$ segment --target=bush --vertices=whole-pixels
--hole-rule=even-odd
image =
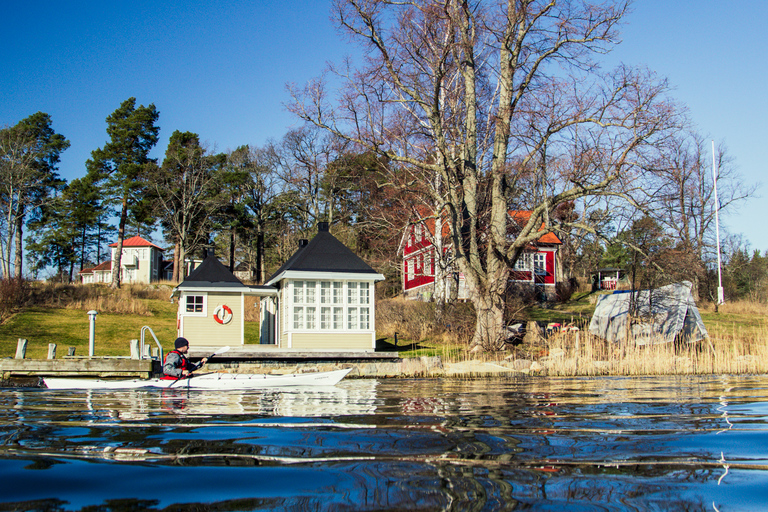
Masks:
[[[30,288],[29,284],[26,280],[19,278],[13,278],[5,279],[0,279],[0,322],[5,320],[13,314],[16,309],[26,304],[29,299],[30,293]]]
[[[399,338],[417,341],[429,338],[442,337],[447,341],[464,343],[470,340],[474,332],[475,315],[472,305],[468,303],[460,303],[446,304],[442,312],[438,311],[437,304],[430,302],[424,302],[399,298],[379,300],[376,307],[376,325],[377,333],[389,337],[394,337],[396,332]]]
[[[572,277],[566,281],[561,281],[556,283],[556,298],[557,302],[561,303],[565,303],[569,301],[574,293],[579,290],[579,283],[577,279]]]

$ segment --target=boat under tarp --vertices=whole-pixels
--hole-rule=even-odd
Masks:
[[[638,345],[661,343],[667,343],[677,340],[691,343],[705,339],[708,334],[691,292],[692,286],[690,282],[685,281],[650,290],[638,290],[620,291],[599,297],[589,328],[590,333],[613,343],[623,341],[629,336]],[[630,310],[634,304],[634,318],[630,318]]]
[[[45,386],[50,389],[124,389],[147,388],[176,388],[199,389],[228,390],[240,390],[295,386],[334,386],[344,378],[352,369],[351,368],[324,372],[312,372],[277,375],[267,374],[247,374],[213,373],[203,374],[177,380],[157,378],[149,379],[115,379],[61,378],[43,378]]]

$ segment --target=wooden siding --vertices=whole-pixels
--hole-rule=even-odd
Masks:
[[[313,349],[336,350],[363,350],[374,351],[374,346],[373,335],[370,333],[337,333],[292,333],[292,349]]]
[[[182,315],[182,335],[189,340],[191,346],[221,347],[222,346],[243,344],[243,322],[242,295],[238,293],[234,294],[209,293],[207,297],[207,315],[203,317]],[[213,317],[216,307],[225,304],[232,310],[233,318],[228,324],[218,324]]]

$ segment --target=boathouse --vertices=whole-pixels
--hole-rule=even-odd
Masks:
[[[270,306],[262,309],[262,318],[265,322],[265,309],[275,313],[275,341],[281,348],[303,350],[315,350],[374,351],[376,346],[375,327],[375,283],[384,280],[384,276],[378,273],[330,233],[328,223],[320,222],[314,239],[300,241],[298,250],[275,273],[265,284],[276,288],[277,296],[264,298],[261,303],[273,301]]]
[[[257,342],[245,338],[244,308],[246,294],[259,296],[260,314],[259,344],[263,349],[273,348],[301,351],[352,351],[375,352],[375,283],[385,279],[330,233],[327,223],[320,223],[315,237],[310,240],[300,240],[298,249],[263,286],[247,286],[212,255],[208,255],[199,267],[172,291],[179,299],[177,331],[197,347],[217,347]]]

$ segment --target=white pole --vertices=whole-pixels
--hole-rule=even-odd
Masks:
[[[716,230],[717,252],[718,278],[718,288],[717,293],[718,295],[717,304],[724,304],[724,293],[722,285],[721,258],[719,228],[719,204],[717,192],[717,170],[714,139],[712,141],[713,171],[714,189],[713,189],[715,201],[715,212]]]
[[[92,310],[88,311],[89,319],[89,357],[93,357],[95,352],[95,322],[98,311]]]

